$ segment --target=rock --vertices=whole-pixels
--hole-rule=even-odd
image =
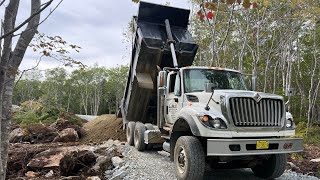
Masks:
[[[114,172],[114,170],[107,170],[106,172],[105,170],[105,175],[112,175]]]
[[[9,142],[12,143],[18,142],[22,141],[23,137],[28,133],[23,129],[21,128],[17,128],[15,129],[10,133],[9,138]]]
[[[86,132],[83,128],[78,125],[76,125],[73,123],[62,117],[58,118],[56,122],[51,124],[50,127],[56,129],[58,131],[64,131],[62,130],[69,128],[73,128],[76,132],[77,130],[78,137],[81,138],[85,136]],[[70,114],[68,115],[69,114],[65,114],[61,116],[70,116]]]
[[[115,140],[114,143],[116,145],[120,145],[121,142],[119,140]]]
[[[292,170],[300,170],[300,168],[293,163],[291,162],[287,162],[287,163],[290,167]]]
[[[26,131],[28,135],[23,138],[23,141],[33,143],[45,143],[52,142],[53,140],[58,134],[56,130],[52,128],[45,126],[42,124],[36,124],[32,125],[29,125],[26,129]]]
[[[100,156],[96,159],[96,163],[92,168],[92,170],[95,172],[100,172],[102,169],[101,165],[102,166],[107,163],[108,160],[106,156]]]
[[[92,177],[87,177],[86,180],[102,180],[97,176],[90,176]]]
[[[59,166],[60,160],[64,157],[67,152],[67,149],[61,148],[62,149],[56,148],[58,149],[50,149],[42,152],[36,155],[27,165],[27,167],[31,168],[36,170],[40,168],[58,168]]]
[[[37,170],[42,169],[58,169],[60,166],[60,161],[66,156],[76,156],[79,158],[83,158],[84,161],[87,157],[82,156],[88,152],[91,152],[91,156],[93,154],[92,149],[92,147],[83,145],[84,146],[80,146],[60,147],[56,148],[47,150],[42,152],[38,154],[32,159],[31,159],[27,165],[28,168]]]
[[[60,172],[60,175],[67,176],[78,173],[81,169],[89,167],[91,167],[95,164],[97,156],[91,151],[85,150],[82,151],[75,151],[65,156],[60,160],[60,164],[59,168]],[[87,169],[86,171],[89,170],[91,169]]]
[[[100,145],[97,147],[101,149],[104,148],[110,148],[111,146],[115,144],[113,140],[112,139],[108,139],[110,140],[104,142]]]
[[[125,178],[123,177],[125,177],[127,173],[125,171],[122,171],[118,172],[109,179],[112,180],[121,180]]]
[[[315,158],[317,159],[312,159],[309,161],[314,162],[318,162],[316,163],[320,162],[320,158]]]
[[[52,177],[54,174],[55,173],[51,170],[44,176],[47,178]]]
[[[21,111],[21,107],[16,105],[12,105],[12,112],[15,113]]]
[[[55,142],[75,142],[79,140],[79,138],[78,134],[76,130],[72,128],[67,128],[63,130],[59,133],[59,135],[52,141]]]
[[[25,173],[25,176],[29,178],[33,178],[38,176],[39,174],[35,172],[31,171],[29,171]]]
[[[114,156],[116,157],[112,157],[111,160],[114,167],[121,167],[122,166],[124,161],[118,156]]]

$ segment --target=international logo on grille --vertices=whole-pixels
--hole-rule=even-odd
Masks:
[[[259,103],[262,98],[259,94],[260,93],[255,93],[255,96],[254,94],[253,98],[257,103]]]

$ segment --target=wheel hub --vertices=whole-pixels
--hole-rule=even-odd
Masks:
[[[187,161],[186,163],[186,155],[185,151],[183,147],[182,146],[177,160],[178,162],[178,168],[181,173],[183,173],[185,170]]]

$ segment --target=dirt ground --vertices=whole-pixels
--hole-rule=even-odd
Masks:
[[[86,143],[101,143],[110,139],[124,141],[126,141],[125,133],[123,129],[122,119],[118,118],[117,119],[115,115],[101,115],[95,119],[85,124],[84,124],[83,128],[86,130],[86,135],[81,141],[81,142]]]
[[[83,124],[83,128],[85,132],[79,136],[80,140],[78,142],[60,143],[45,142],[40,140],[30,144],[30,142],[25,142],[11,143],[9,147],[9,155],[7,173],[7,179],[26,179],[26,173],[29,171],[33,171],[37,174],[37,178],[30,178],[33,179],[43,179],[44,175],[49,172],[50,169],[45,169],[41,170],[35,169],[30,169],[27,165],[36,155],[44,151],[61,147],[80,146],[84,144],[89,144],[93,147],[111,139],[121,141],[125,141],[125,135],[123,129],[122,123],[122,119],[117,119],[115,115],[102,115],[91,121]],[[101,178],[103,177],[103,173],[99,174],[94,173],[92,174],[85,172],[80,172],[75,175],[80,175],[80,179],[84,179],[91,175],[97,175]],[[52,177],[44,179],[60,179],[59,169],[53,169],[54,174]],[[44,129],[48,127],[40,126]],[[62,130],[66,127],[61,127]],[[56,124],[57,128],[58,127],[59,124]],[[17,128],[16,126],[11,129]]]
[[[84,124],[83,125],[85,132],[83,137],[81,137],[79,142],[69,143],[48,143],[30,144],[18,143],[10,144],[9,152],[8,169],[8,179],[17,179],[17,177],[25,177],[25,173],[31,170],[27,167],[27,163],[36,155],[41,152],[46,150],[63,146],[79,146],[85,144],[97,145],[109,140],[110,139],[122,141],[126,141],[125,131],[123,130],[122,119],[116,118],[116,115],[102,115],[91,121]],[[313,162],[309,161],[320,157],[320,147],[312,145],[304,145],[304,152],[300,153],[293,154],[288,156],[288,161],[294,163],[294,168],[288,165],[288,169],[291,169],[296,172],[319,177],[320,173],[320,163]],[[36,172],[40,175],[46,174],[48,170],[43,170],[45,171]],[[61,177],[57,176],[53,176],[52,179],[58,179]],[[52,170],[58,175],[58,170]]]
[[[320,147],[313,145],[305,144],[304,147],[304,151],[300,153],[295,153],[288,157],[288,162],[292,162],[296,167],[291,167],[290,169],[299,173],[301,173],[318,177],[319,179],[320,175],[320,166],[319,162],[311,162],[310,160],[319,158],[320,156]]]

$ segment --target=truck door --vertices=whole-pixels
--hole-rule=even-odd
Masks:
[[[181,93],[181,81],[180,76],[178,72],[171,72],[168,77],[166,102],[165,103],[165,112],[166,122],[170,124],[173,124],[177,119],[178,114],[180,110],[182,107],[182,102],[183,102],[181,98],[182,98]]]

